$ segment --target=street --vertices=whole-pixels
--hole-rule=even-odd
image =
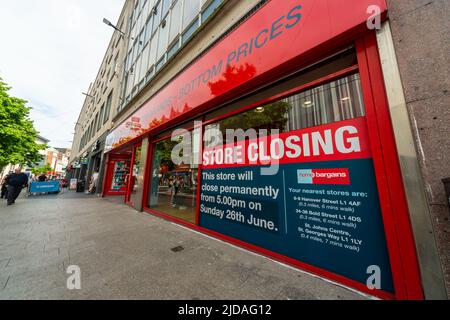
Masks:
[[[14,206],[7,207],[5,202],[0,202],[0,299],[220,299],[363,299],[367,297],[316,277],[195,232],[145,213],[139,213],[121,203],[119,198],[101,198],[67,191],[62,195],[26,197],[23,193]],[[70,275],[66,271],[70,265],[79,266],[81,273],[81,290],[69,290],[66,283]]]

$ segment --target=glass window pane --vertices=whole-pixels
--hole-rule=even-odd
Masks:
[[[176,41],[168,51],[167,58],[168,59],[170,59],[178,50],[180,46],[179,43],[179,41]]]
[[[145,76],[149,66],[148,62],[149,60],[149,53],[150,45],[151,44],[147,45],[143,51],[142,55],[141,70],[141,79]]]
[[[156,53],[158,42],[158,34],[155,34],[155,35],[151,41],[150,49],[149,62],[149,66],[152,66],[156,61]]]
[[[182,41],[184,44],[187,40],[188,41],[198,28],[199,27],[198,22],[198,20],[195,22],[183,33],[182,37]]]
[[[150,13],[153,9],[155,5],[157,0],[148,0],[149,4],[149,11]]]
[[[143,25],[143,17],[144,16],[140,15],[137,21],[136,26],[136,32],[138,35],[141,30]]]
[[[202,0],[188,0],[190,1],[185,1],[183,12],[183,29],[187,27],[194,19],[199,13],[200,9],[200,1]]]
[[[131,50],[128,54],[127,59],[126,57],[126,61],[125,70],[128,72],[131,66],[132,53]]]
[[[142,10],[141,16],[142,15],[145,22],[147,20],[150,9],[150,1],[147,0]]]
[[[167,23],[166,24],[163,28],[163,24],[161,24],[159,34],[158,47],[157,56],[157,60],[162,57],[162,55],[166,52],[168,41],[168,33],[169,27]]]
[[[134,63],[136,60],[139,52],[138,51],[138,44],[137,42],[139,41],[135,41],[134,45],[133,46],[133,51],[132,62]]]
[[[169,43],[171,43],[179,33],[180,32],[181,22],[182,4],[182,0],[178,0],[171,12],[170,25],[169,39]]]
[[[150,208],[165,213],[169,215],[192,223],[196,223],[196,193],[197,187],[198,169],[188,164],[176,165],[172,162],[171,155],[173,147],[179,143],[168,139],[155,144],[154,149],[149,196],[148,203]]]
[[[105,123],[109,120],[111,107],[112,101],[113,92],[112,90],[108,96],[106,104],[104,118],[103,122]]]
[[[129,95],[131,92],[132,85],[133,83],[133,76],[132,74],[128,74],[127,77],[127,83],[126,92],[125,96],[129,96]]]
[[[99,117],[98,111],[95,117],[94,123],[94,127],[93,130],[94,128],[94,133],[97,132],[98,128],[98,115]]]
[[[151,37],[152,33],[152,25],[153,21],[152,16],[151,16],[146,25],[146,30],[144,42],[147,43]]]
[[[139,52],[141,52],[141,51],[145,45],[144,39],[145,35],[144,29],[140,35],[138,44]]]
[[[162,0],[162,18],[164,18],[167,14],[169,12],[170,6],[172,1],[170,0]]]
[[[139,83],[140,79],[139,80],[140,73],[141,57],[141,55],[137,60],[136,64],[135,65],[135,69],[134,71],[135,75],[134,82],[133,86],[137,85]]]
[[[156,72],[160,70],[163,66],[165,63],[165,57],[162,58],[162,59],[157,62],[156,66],[156,70],[155,70]]]
[[[207,139],[211,130],[218,129],[222,131],[225,142],[225,129],[245,129],[252,128],[257,131],[261,129],[279,129],[281,133],[296,130],[307,128],[354,118],[364,116],[365,112],[363,101],[359,74],[355,74],[291,96],[287,98],[247,111],[225,119],[206,127],[206,146],[215,139]]]
[[[222,2],[224,0],[215,0],[203,11],[202,16],[202,23],[208,19],[214,12],[219,6]]]
[[[160,23],[161,19],[161,9],[162,3],[161,1],[157,4],[156,11],[156,16],[154,13],[153,18],[153,33],[155,33]]]
[[[132,29],[130,34],[132,38],[135,38],[136,37],[137,29],[135,24]]]

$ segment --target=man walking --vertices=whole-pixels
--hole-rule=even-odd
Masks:
[[[7,192],[8,180],[12,173],[12,171],[8,173],[3,179],[1,187],[1,199],[7,199]]]
[[[89,187],[89,191],[92,195],[93,194],[96,192],[98,184],[98,180],[99,174],[96,170],[92,175],[91,180]]]
[[[11,205],[15,203],[15,201],[19,195],[22,190],[22,188],[28,184],[28,176],[24,173],[22,173],[20,168],[16,168],[18,169],[15,169],[15,173],[9,176],[8,181],[8,194],[7,201],[8,205]]]

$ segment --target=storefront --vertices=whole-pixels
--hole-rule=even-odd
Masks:
[[[104,195],[120,194],[127,203],[137,208],[260,253],[350,287],[382,298],[421,299],[423,295],[416,254],[392,130],[377,45],[374,31],[367,28],[368,6],[377,4],[386,20],[387,10],[384,0],[298,1],[270,1],[194,62],[148,101],[127,120],[113,130],[107,139],[108,160]]]

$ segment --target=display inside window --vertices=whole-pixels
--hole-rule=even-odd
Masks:
[[[129,172],[129,163],[126,161],[116,161],[114,166],[113,177],[112,181],[111,190],[116,192],[123,191],[126,187],[126,182],[127,184],[126,178]]]
[[[196,219],[196,202],[198,171],[198,167],[192,164],[186,164],[176,165],[172,160],[171,156],[173,148],[180,142],[170,140],[170,138],[156,143],[154,147],[153,160],[151,175],[151,181],[149,199],[149,207],[154,210],[164,213],[176,218],[184,220],[191,223],[195,223]]]
[[[355,74],[291,96],[281,100],[270,103],[219,121],[206,127],[206,145],[212,142],[212,137],[207,137],[218,130],[223,133],[222,141],[226,142],[226,129],[255,129],[257,134],[263,129],[270,130],[278,129],[281,133],[325,124],[360,117],[365,115],[364,105],[362,99],[362,94],[359,74]]]

